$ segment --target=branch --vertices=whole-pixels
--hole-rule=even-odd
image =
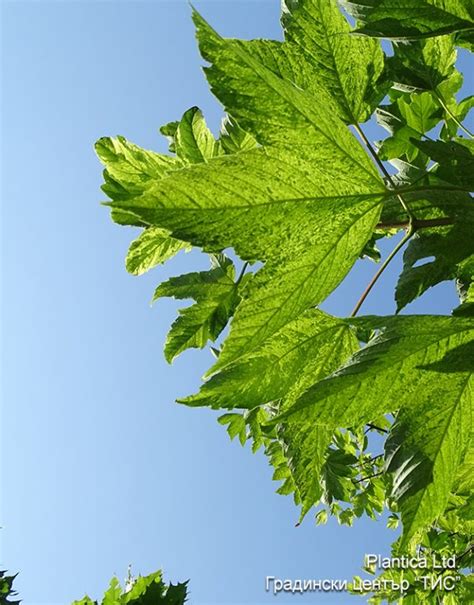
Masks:
[[[470,545],[463,553],[455,558],[456,562],[456,563],[462,559],[467,555],[471,553],[474,549],[474,545]]]
[[[410,222],[406,233],[381,266],[372,279],[358,301],[351,314],[350,317],[354,317],[357,313],[370,292],[378,280],[392,260],[405,244],[409,241],[416,231],[416,228],[414,227],[412,222]]]
[[[236,286],[239,285],[244,276],[245,272],[249,265],[249,262],[245,262],[242,267],[240,274],[237,279],[235,283]]]
[[[383,457],[385,455],[383,454],[379,454],[375,456],[364,462],[359,463],[357,466],[362,467],[368,464],[372,464],[377,460]]]
[[[394,190],[394,193],[407,215],[409,222],[413,222],[414,217],[411,211],[407,205],[402,195],[396,191],[397,189],[396,185],[391,176],[380,159],[377,153],[358,123],[354,124],[355,129],[366,146],[373,158],[375,162]]]
[[[359,483],[366,480],[382,475],[384,471],[380,471],[380,472],[375,473],[359,479],[354,481],[354,483]]]
[[[376,430],[387,434],[389,433],[389,430],[379,427],[371,423],[367,423],[366,426],[370,429]]]
[[[454,224],[454,219],[450,217],[441,217],[434,219],[413,219],[412,224],[416,230],[441,226],[450,225]],[[409,227],[410,223],[406,221],[405,222],[381,222],[376,225],[376,229],[385,229],[402,228],[406,229]]]
[[[456,117],[451,111],[444,100],[444,99],[437,89],[435,88],[434,92],[439,102],[445,111],[451,118],[459,128],[465,132],[471,139],[474,138],[474,134],[459,121]]]

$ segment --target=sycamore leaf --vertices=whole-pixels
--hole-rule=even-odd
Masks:
[[[122,588],[117,578],[112,578],[109,588],[107,589],[101,602],[101,605],[183,605],[186,601],[188,582],[166,585],[164,583],[161,570],[145,576],[139,576],[135,578],[129,578],[129,582],[125,589]],[[98,601],[94,600],[87,596],[83,597],[85,598],[73,602],[72,605],[98,605]]]
[[[12,600],[9,598],[17,596],[17,592],[13,588],[13,583],[17,575],[7,576],[7,571],[0,571],[0,602],[4,605],[20,605],[20,600]]]
[[[315,381],[326,376],[346,361],[360,346],[351,328],[343,321],[332,317],[318,310],[309,310],[283,328],[271,338],[257,351],[231,364],[204,384],[198,394],[180,401],[188,405],[204,405],[215,408],[252,408],[270,402],[283,401],[283,409],[293,401]],[[301,520],[312,506],[317,504],[323,493],[321,471],[333,432],[322,426],[318,427],[309,420],[307,424],[301,423],[297,428],[291,425],[278,427],[278,439],[284,446],[284,451],[272,460],[276,467],[274,479],[287,479],[283,492],[296,490],[298,502],[302,503]],[[229,425],[228,431],[231,436],[239,435],[240,439],[245,439],[246,422],[243,416],[234,413],[224,415],[218,420]],[[324,489],[329,493],[335,480],[328,479],[329,483]],[[328,468],[329,478],[332,469]]]
[[[227,425],[227,431],[231,439],[234,439],[238,434],[240,443],[244,445],[247,439],[247,424],[245,418],[242,414],[238,413],[228,413],[224,414],[218,418],[218,422],[223,425]]]
[[[163,263],[171,258],[180,250],[189,250],[190,246],[184,242],[171,237],[167,231],[156,227],[151,227],[143,231],[138,238],[131,243],[126,260],[126,267],[129,272],[135,275],[141,275],[158,264]]]
[[[385,326],[384,331],[353,357],[351,361],[331,377],[318,382],[299,398],[293,406],[272,422],[281,422],[286,431],[293,430],[298,445],[300,441],[298,431],[308,425],[330,431],[339,426],[357,425],[369,421],[377,415],[401,409],[399,419],[409,414],[412,421],[405,430],[405,438],[409,428],[418,426],[412,419],[417,417],[420,425],[420,438],[430,445],[425,451],[427,463],[419,468],[419,474],[414,474],[413,490],[423,485],[428,491],[415,497],[423,503],[404,510],[417,510],[404,516],[406,540],[410,538],[426,523],[430,523],[442,509],[435,504],[430,505],[430,497],[435,493],[441,496],[440,507],[445,503],[445,488],[439,484],[446,473],[454,475],[459,461],[455,452],[448,456],[445,452],[440,454],[436,447],[450,449],[452,442],[445,441],[447,434],[459,436],[460,456],[465,446],[466,431],[461,432],[461,423],[468,427],[473,396],[465,389],[473,368],[460,370],[458,356],[453,362],[448,353],[474,340],[474,325],[472,321],[450,318],[421,316],[389,318],[361,318],[355,322],[371,328]],[[400,463],[400,477],[404,477],[402,470],[410,463],[408,454]],[[436,461],[443,466],[441,471],[433,475],[431,471]],[[423,428],[428,421],[432,430],[428,440]],[[431,415],[426,416],[427,411],[434,408]],[[452,483],[447,483],[447,495]]]
[[[402,517],[403,527],[402,548],[406,546],[416,534],[427,528],[446,508],[451,490],[470,438],[472,423],[472,410],[474,399],[474,382],[473,375],[467,374],[460,380],[453,381],[457,385],[450,391],[440,389],[433,390],[431,397],[421,397],[422,401],[403,408],[399,413],[386,444],[386,454],[387,470],[394,475],[392,496],[397,502]],[[438,380],[436,373],[431,379],[435,384]]]
[[[449,447],[449,442],[444,441],[448,427],[450,436],[460,429],[460,422],[469,427],[469,417],[465,416],[472,405],[472,393],[465,388],[474,368],[459,366],[459,356],[449,353],[474,341],[474,322],[466,319],[430,316],[401,316],[382,318],[369,317],[352,320],[357,324],[372,328],[385,328],[369,344],[354,355],[351,361],[331,376],[318,382],[299,398],[291,408],[272,421],[286,426],[323,425],[329,430],[339,426],[358,425],[369,421],[377,415],[401,409],[400,418],[405,414],[418,417],[421,427],[430,422],[433,430],[426,442],[431,444],[425,453],[430,463],[422,467],[424,485],[429,485],[430,493],[444,494],[444,488],[438,484],[431,486],[432,481],[438,482],[448,472],[455,476],[458,453],[438,455],[436,448]],[[420,517],[408,515],[406,534],[410,538],[429,517],[431,522],[439,511],[436,503],[429,507],[429,494]],[[429,475],[437,460],[444,465],[441,474]],[[431,421],[424,412],[436,408]],[[461,453],[466,445],[462,436]],[[456,417],[458,423],[449,424]],[[418,479],[416,484],[421,486],[420,475]]]
[[[207,126],[201,111],[198,107],[193,107],[186,111],[179,122],[173,122],[161,127],[160,132],[170,139],[170,151],[173,151],[183,162],[190,163],[198,163],[207,161],[207,160],[220,154],[221,152],[220,146]]]
[[[383,52],[377,40],[349,35],[351,30],[350,26],[338,8],[336,0],[284,0],[282,4],[282,21],[285,31],[285,39],[298,46],[301,54],[312,67],[318,80],[329,92],[338,105],[341,118],[346,122],[352,124],[367,121],[387,89],[378,82],[383,72]]]
[[[206,406],[214,408],[250,408],[282,399],[294,399],[319,378],[323,378],[358,349],[358,342],[350,327],[343,321],[332,317],[319,310],[308,310],[299,317],[286,325],[270,338],[256,351],[232,363],[204,383],[198,394],[179,400],[182,403],[192,406]]]
[[[474,94],[463,99],[458,103],[454,97],[447,101],[446,105],[449,107],[449,113],[446,111],[444,116],[445,122],[440,133],[440,138],[444,140],[450,141],[457,135],[459,128],[459,124],[465,120],[472,108],[474,108]]]
[[[122,135],[115,138],[105,137],[98,140],[95,145],[95,150],[99,158],[106,168],[103,173],[105,183],[101,188],[111,200],[125,200],[132,196],[140,195],[147,186],[154,181],[161,178],[169,171],[179,169],[182,165],[181,161],[175,158],[143,149],[127,141]],[[112,210],[112,219],[119,224],[146,226],[143,222],[131,212],[124,209],[117,208]]]
[[[336,287],[365,247],[379,215],[385,187],[357,140],[323,102],[328,98],[323,89],[312,90],[311,95],[266,65],[268,54],[261,53],[258,45],[222,40],[199,16],[193,14],[198,26],[198,36],[205,58],[216,61],[207,71],[217,95],[221,92],[223,69],[235,68],[232,83],[236,92],[228,109],[245,130],[253,131],[262,140],[273,141],[274,145],[211,159],[207,164],[197,164],[172,172],[151,184],[141,195],[112,201],[111,208],[129,213],[144,223],[169,230],[171,236],[210,252],[219,252],[231,246],[243,260],[269,261],[255,278],[251,293],[237,313],[232,332],[217,363],[221,366],[257,346],[307,308],[318,304]]]
[[[460,187],[466,188],[466,190],[474,190],[474,141],[458,138],[448,142],[438,141],[414,141],[413,144],[427,155],[438,164],[434,174],[444,181]]]
[[[395,43],[395,55],[387,59],[390,75],[393,79],[395,88],[402,91],[413,92],[414,90],[434,92],[441,85],[446,89],[446,82],[452,88],[460,77],[455,67],[457,53],[452,36],[444,35],[422,40],[399,43]]]
[[[240,305],[233,327],[238,326],[237,335],[229,338],[218,360],[219,367],[254,348],[304,310],[319,303],[335,288],[357,259],[371,235],[380,213],[383,185],[377,180],[369,188],[365,183],[355,180],[356,168],[350,181],[336,171],[338,165],[333,162],[334,174],[319,167],[325,152],[314,144],[309,135],[304,141],[296,140],[288,133],[286,147],[261,148],[213,159],[208,164],[195,165],[172,173],[152,185],[141,196],[112,202],[111,207],[128,210],[148,224],[167,229],[173,237],[213,253],[232,247],[243,260],[267,262],[254,279],[248,298]]]
[[[356,30],[360,33],[371,36],[384,37],[394,39],[407,39],[412,40],[456,32],[471,33],[474,28],[474,10],[471,0],[365,0],[361,1],[345,0],[341,3],[363,21],[363,25]]]
[[[235,272],[233,263],[223,255],[211,257],[213,267],[208,271],[191,273],[171,278],[158,286],[153,297],[154,301],[162,297],[173,297],[179,299],[193,299],[197,302],[191,306],[180,310],[178,319],[173,323],[168,335],[165,347],[165,357],[169,363],[183,351],[189,348],[202,348],[207,344],[208,340],[215,341],[228,322],[239,300],[238,286],[243,286],[247,279],[234,282]]]
[[[474,209],[467,208],[464,213],[454,217],[454,224],[420,231],[412,239],[406,249],[403,258],[403,268],[396,287],[395,296],[398,312],[430,288],[444,281],[464,278],[464,283],[469,283],[472,279],[472,271],[471,267],[474,261],[472,242],[472,235],[474,231]]]
[[[388,413],[416,402],[420,405],[431,400],[435,396],[448,401],[456,396],[458,389],[464,390],[465,372],[441,374],[437,368],[436,379],[432,372],[426,369],[428,365],[442,360],[449,351],[465,343],[471,342],[474,337],[474,323],[469,319],[439,316],[414,316],[372,317],[348,319],[352,324],[382,331],[363,348],[355,354],[349,363],[329,377],[317,383],[306,391],[287,411],[273,421],[278,422],[286,418],[288,422],[299,422],[298,415],[307,409],[311,411],[312,421],[333,426],[347,427],[364,423],[383,413]]]
[[[328,92],[318,81],[317,73],[309,65],[297,44],[258,40],[246,41],[222,39],[198,13],[194,11],[193,16],[197,30],[197,36],[202,57],[212,64],[204,69],[213,92],[225,106],[228,113],[234,117],[244,129],[254,134],[260,143],[280,143],[286,140],[288,133],[304,133],[325,148],[326,153],[345,159],[342,166],[338,161],[341,178],[355,168],[365,182],[378,182],[379,178],[376,170],[357,140],[338,117],[337,105]]]
[[[340,450],[331,449],[324,463],[322,477],[326,503],[330,504],[333,499],[349,502],[351,498],[354,488],[351,478],[355,476],[356,472],[353,466],[358,461],[354,455],[346,453]]]
[[[405,158],[409,162],[413,162],[420,152],[420,148],[413,142],[420,139],[438,123],[442,113],[430,92],[398,96],[391,105],[380,107],[376,113],[378,123],[389,131],[392,136],[384,140],[379,149],[379,156],[385,160],[396,158]],[[426,163],[427,159],[421,163]]]
[[[474,255],[473,255],[458,266],[458,271],[457,286],[461,304],[457,308],[453,310],[453,315],[460,316],[474,316]]]

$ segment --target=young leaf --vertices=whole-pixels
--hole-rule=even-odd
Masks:
[[[220,146],[207,126],[201,111],[198,107],[193,107],[186,111],[180,121],[171,123],[164,126],[159,131],[170,139],[170,150],[174,152],[183,162],[190,163],[200,163],[205,161],[220,154],[221,152]]]
[[[435,92],[441,85],[446,92],[446,84],[452,87],[457,85],[460,75],[455,66],[457,54],[453,38],[450,34],[416,41],[394,43],[394,56],[387,59],[390,75],[393,79],[395,89],[413,93],[413,90]]]
[[[135,275],[140,275],[146,272],[158,264],[164,263],[175,255],[180,250],[189,250],[190,246],[184,242],[171,237],[167,231],[156,227],[151,227],[142,231],[138,238],[131,243],[126,259],[126,267],[129,272]]]
[[[165,359],[171,363],[174,358],[188,348],[202,348],[207,344],[208,340],[215,341],[228,322],[239,300],[238,288],[240,284],[234,281],[235,271],[233,263],[222,255],[211,257],[214,267],[209,271],[192,273],[172,278],[162,284],[156,289],[153,300],[168,296],[180,299],[193,298],[197,303],[181,310],[178,319],[174,322],[168,335],[165,347]]]
[[[105,167],[103,174],[105,183],[101,188],[111,200],[126,200],[132,197],[139,196],[148,185],[156,180],[161,178],[170,171],[178,169],[182,166],[182,162],[175,158],[143,149],[127,141],[122,135],[116,138],[104,137],[98,140],[95,145],[95,150],[99,158]],[[130,211],[118,208],[112,210],[112,218],[116,223],[140,226],[146,225]]]
[[[467,191],[474,191],[474,141],[458,138],[447,142],[439,141],[414,141],[412,143],[438,164],[434,173],[438,177],[443,180]]]
[[[219,142],[225,154],[230,154],[237,153],[241,151],[247,151],[257,147],[257,143],[254,137],[250,134],[244,131],[231,116],[227,116],[222,122]]]

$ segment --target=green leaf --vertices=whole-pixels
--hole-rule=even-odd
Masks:
[[[285,39],[298,46],[301,55],[314,71],[314,76],[329,92],[338,105],[340,117],[347,123],[354,124],[367,120],[386,91],[385,87],[379,83],[383,70],[383,54],[379,41],[350,35],[351,28],[339,9],[335,0],[285,0],[282,4],[282,21],[285,31]]]
[[[257,143],[254,137],[250,134],[244,131],[231,116],[226,116],[222,123],[219,142],[225,154],[230,154],[237,153],[241,151],[247,151],[257,147]]]
[[[239,284],[234,281],[235,271],[233,263],[222,254],[211,258],[214,267],[209,271],[192,273],[172,278],[162,284],[156,289],[153,299],[154,301],[161,297],[173,297],[179,299],[193,298],[197,304],[180,310],[178,319],[173,323],[165,345],[165,357],[170,364],[174,358],[188,348],[203,348],[209,340],[215,341],[232,315],[239,300],[238,288]]]
[[[219,424],[227,425],[227,431],[231,439],[233,439],[237,436],[239,436],[239,440],[242,445],[244,445],[247,439],[247,426],[246,421],[243,415],[238,413],[228,413],[219,417],[218,420]]]
[[[357,462],[357,458],[351,454],[345,453],[340,450],[335,450],[331,449],[329,454],[325,460],[322,470],[322,474],[325,496],[325,500],[329,505],[333,499],[349,502],[354,491],[354,487],[351,479],[355,476],[356,472],[352,466]]]
[[[170,171],[181,168],[182,164],[178,159],[151,151],[145,150],[129,142],[122,135],[115,138],[105,137],[98,140],[95,145],[95,150],[99,158],[106,168],[103,173],[105,182],[102,189],[111,200],[126,200],[140,195],[149,184],[162,177]],[[140,226],[146,226],[134,213],[124,209],[117,208],[112,210],[112,218],[116,223]]]
[[[472,250],[472,234],[474,230],[474,213],[470,212],[463,216],[458,217],[453,225],[422,230],[411,240],[405,251],[403,259],[404,263],[402,272],[397,283],[395,295],[398,312],[430,288],[444,281],[459,278],[465,273],[469,272],[468,266],[474,262],[474,256]],[[470,273],[469,280],[473,279]]]
[[[257,40],[247,41],[223,39],[210,27],[198,13],[194,11],[193,16],[197,30],[197,36],[202,56],[213,65],[204,69],[213,92],[225,106],[228,113],[234,117],[245,130],[255,135],[260,144],[286,142],[289,133],[299,133],[324,146],[325,152],[337,162],[341,178],[345,178],[354,168],[363,181],[373,185],[380,182],[377,172],[357,140],[337,117],[337,105],[327,91],[318,81],[318,77],[296,44]]]
[[[396,158],[405,158],[409,162],[413,162],[420,152],[420,148],[414,143],[426,133],[436,126],[441,116],[441,112],[431,93],[416,93],[398,96],[390,106],[383,106],[377,110],[376,115],[378,123],[388,130],[393,135],[384,140],[379,150],[379,156],[385,160]],[[421,162],[425,164],[427,160]]]
[[[397,90],[411,92],[415,90],[435,92],[441,85],[445,93],[447,87],[457,86],[460,75],[455,68],[457,54],[452,35],[445,35],[427,39],[394,44],[395,55],[387,59],[390,74],[394,81],[394,85]]]
[[[327,98],[326,93],[319,91],[320,96],[310,95],[265,65],[269,57],[256,51],[261,47],[235,41],[224,41],[195,13],[200,43],[206,58],[217,60],[208,73],[217,95],[221,89],[221,69],[232,66],[237,71],[232,81],[237,89],[228,110],[247,131],[258,124],[255,134],[276,144],[210,160],[206,165],[200,164],[176,171],[157,181],[139,196],[125,200],[114,200],[111,207],[131,213],[145,223],[169,230],[173,237],[214,253],[232,246],[242,259],[268,261],[255,279],[252,294],[240,307],[234,323],[238,333],[234,339],[234,329],[217,363],[221,366],[240,356],[244,350],[256,347],[304,310],[321,302],[338,284],[358,257],[370,237],[380,211],[380,202],[385,190],[383,183],[355,138],[331,112],[331,108],[316,102]],[[290,131],[279,119],[292,116]],[[254,310],[264,302],[260,316]],[[267,111],[272,125],[265,126]],[[240,104],[244,92],[246,103]]]
[[[473,255],[458,266],[458,274],[457,285],[461,303],[453,312],[453,315],[458,316],[474,316],[474,255]]]
[[[455,379],[450,391],[442,386],[431,389],[431,396],[421,396],[422,401],[402,409],[399,413],[386,445],[387,470],[394,475],[392,496],[396,499],[401,513],[403,525],[403,535],[401,548],[407,546],[412,538],[425,529],[445,510],[452,487],[469,441],[473,418],[472,411],[474,399],[474,380],[472,375],[468,374]],[[431,379],[434,384],[438,383],[438,376],[434,375]]]
[[[316,380],[325,376],[345,362],[358,347],[358,342],[351,328],[344,322],[317,310],[310,310],[286,326],[264,344],[258,351],[231,364],[204,384],[199,394],[180,401],[189,405],[205,405],[215,408],[249,408],[284,399],[284,406],[288,405]],[[309,422],[299,426],[297,435],[293,426],[279,427],[278,438],[284,445],[284,458],[278,457],[274,479],[288,478],[284,492],[297,490],[297,496],[302,505],[300,521],[312,506],[318,502],[323,492],[321,471],[333,432]],[[224,414],[218,421],[229,425],[228,431],[231,437],[239,435],[242,442],[245,431],[245,419],[237,414]],[[287,475],[291,472],[291,482]]]
[[[237,360],[205,382],[198,394],[180,400],[181,403],[193,406],[208,406],[214,408],[238,408],[249,409],[273,401],[297,397],[316,380],[324,377],[345,360],[358,348],[358,342],[351,329],[344,321],[332,317],[318,310],[308,310],[299,317],[286,325],[270,338],[256,351]]]
[[[347,320],[356,325],[381,330],[378,335],[352,357],[351,361],[331,376],[317,383],[305,392],[292,407],[272,421],[300,422],[299,414],[310,409],[313,422],[335,427],[345,427],[356,426],[370,421],[381,414],[389,413],[415,402],[420,405],[427,403],[435,396],[448,403],[451,398],[456,398],[459,389],[464,390],[465,372],[455,372],[435,373],[425,368],[440,360],[449,368],[444,359],[447,353],[465,343],[471,342],[474,337],[474,323],[469,319],[438,316],[413,316],[373,317],[369,316]]]
[[[363,20],[364,25],[357,30],[360,34],[397,39],[417,39],[456,32],[470,33],[474,28],[474,10],[471,0],[364,0],[359,2],[347,1],[342,2],[345,6]]]
[[[439,164],[434,173],[434,174],[444,181],[468,190],[474,190],[474,141],[458,138],[449,142],[437,141],[413,141],[414,145]]]
[[[12,576],[7,576],[7,571],[0,571],[0,602],[4,605],[19,605],[21,601],[17,600],[10,600],[10,597],[14,597],[17,596],[17,592],[13,588],[13,583],[16,577],[16,574]]]
[[[143,231],[137,239],[132,242],[129,249],[126,260],[126,267],[129,272],[135,275],[141,275],[157,265],[165,262],[171,258],[181,250],[189,250],[190,246],[186,243],[169,236],[169,234],[166,230],[154,227],[151,227]]]
[[[426,523],[430,523],[441,510],[436,503],[429,506],[430,494],[439,494],[441,506],[445,503],[444,488],[439,483],[448,471],[455,477],[458,452],[447,454],[454,434],[459,433],[460,456],[465,445],[465,432],[460,432],[462,426],[469,426],[472,398],[466,388],[474,367],[459,360],[467,357],[461,352],[465,345],[472,345],[474,338],[474,322],[463,319],[431,316],[401,316],[382,318],[368,317],[352,321],[372,329],[384,327],[382,332],[353,356],[352,360],[331,376],[317,383],[303,394],[289,409],[274,420],[296,431],[307,424],[325,426],[327,430],[366,423],[380,414],[401,410],[399,418],[410,415],[410,422],[404,424],[406,443],[414,443],[418,434],[420,440],[425,427],[430,426],[429,438],[423,433],[427,446],[422,450],[432,466],[420,467],[423,477],[413,482],[413,486],[427,486],[426,507],[424,501],[419,513],[405,513],[405,535],[407,540]],[[439,463],[443,466],[430,477],[425,473]],[[410,459],[408,453],[400,465],[400,475],[403,479],[403,462]],[[436,446],[443,450],[438,458]]]
[[[160,132],[170,139],[170,151],[175,152],[178,157],[184,162],[191,163],[200,163],[205,161],[220,154],[221,150],[220,146],[207,126],[201,111],[198,107],[193,107],[186,111],[179,122],[173,122],[161,127]]]
[[[115,576],[111,581],[109,587],[105,593],[102,601],[101,605],[121,605],[122,588],[118,579]]]
[[[231,336],[219,357],[218,366],[229,362],[250,348],[254,348],[304,310],[319,303],[335,288],[357,259],[371,235],[381,209],[382,183],[373,184],[368,188],[364,181],[348,180],[339,172],[322,171],[318,166],[325,151],[313,145],[309,135],[304,142],[295,139],[288,132],[287,147],[262,148],[214,159],[206,165],[194,165],[176,172],[154,183],[147,192],[137,198],[111,202],[112,207],[128,210],[145,222],[169,230],[173,237],[213,253],[232,247],[243,260],[267,262],[254,279],[251,294],[239,308],[234,324],[239,326],[238,342]]]

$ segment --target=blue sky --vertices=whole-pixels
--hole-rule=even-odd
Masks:
[[[191,579],[191,602],[196,605],[274,602],[264,589],[265,575],[287,578],[348,578],[359,572],[365,552],[386,554],[393,535],[382,522],[360,521],[351,529],[333,523],[317,528],[310,518],[295,529],[298,513],[290,498],[277,495],[266,460],[231,442],[211,411],[190,409],[174,404],[175,398],[194,392],[211,360],[208,352],[186,352],[171,367],[163,360],[162,347],[177,306],[170,300],[148,305],[155,285],[169,276],[208,266],[200,254],[182,255],[140,279],[126,274],[123,260],[134,230],[114,226],[100,202],[101,168],[93,152],[93,143],[99,136],[122,134],[141,146],[165,152],[167,143],[158,133],[159,126],[177,118],[190,106],[200,105],[212,129],[217,130],[223,112],[209,92],[202,71],[187,2],[2,2],[2,303],[2,495],[0,567],[19,573],[16,585],[26,603],[68,603],[86,593],[97,599],[114,573],[124,578],[128,564],[143,575],[161,567],[171,580]],[[194,2],[220,34],[238,37],[280,37],[278,0],[245,1]],[[368,261],[361,263],[324,307],[335,314],[348,313],[375,269]],[[447,314],[457,302],[452,284],[442,284],[408,310]],[[399,259],[364,306],[364,312],[393,313],[392,293]],[[319,604],[347,603],[347,595],[321,595],[298,599]]]

